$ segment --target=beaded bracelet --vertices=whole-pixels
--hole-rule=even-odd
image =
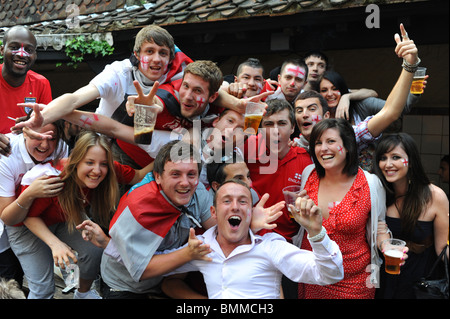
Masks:
[[[320,233],[312,237],[310,237],[308,233],[307,238],[307,239],[313,242],[315,242],[319,241],[323,239],[327,233],[327,232],[324,226],[322,226]]]
[[[402,66],[407,72],[414,73],[416,72],[419,65],[421,61],[421,60],[418,56],[418,60],[415,64],[411,64],[409,63],[404,59],[403,58],[403,62]]]

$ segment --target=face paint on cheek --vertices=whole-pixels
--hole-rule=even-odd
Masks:
[[[311,118],[312,123],[315,124],[316,124],[322,120],[322,116],[320,115],[312,115]]]
[[[205,99],[199,96],[197,96],[196,99],[196,101],[199,107],[202,107],[205,102]]]
[[[12,50],[11,53],[15,55],[18,55],[22,57],[29,57],[32,55],[28,53],[24,48],[23,44],[22,44],[20,49],[16,50]]]
[[[257,83],[256,85],[258,89],[257,90],[257,94],[259,94],[263,88],[263,84],[261,83]]]
[[[249,223],[250,223],[252,215],[252,209],[250,208],[247,209],[246,218],[246,222]]]
[[[404,167],[408,167],[409,163],[407,159],[402,159],[402,162]]]
[[[146,71],[149,69],[149,62],[150,58],[147,56],[143,56],[140,61],[141,68]]]
[[[343,154],[344,152],[343,148],[340,144],[338,147],[338,150],[339,154]]]

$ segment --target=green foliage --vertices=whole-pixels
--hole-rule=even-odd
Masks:
[[[0,64],[3,63],[3,57],[0,53]],[[0,47],[1,47],[3,43],[2,42],[1,40],[0,42]]]
[[[66,55],[72,60],[66,64],[73,67],[77,68],[78,64],[84,61],[86,55],[93,55],[97,58],[100,54],[102,57],[113,54],[114,49],[106,41],[86,40],[84,36],[78,36],[70,40],[67,40],[65,46],[66,46],[65,51]],[[58,66],[62,64],[57,64]]]

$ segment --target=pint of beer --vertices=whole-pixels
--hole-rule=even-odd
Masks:
[[[403,251],[406,245],[407,244],[403,241],[395,238],[391,238],[384,241],[382,245],[383,249],[383,253],[385,258],[385,269],[386,273],[394,275],[398,275],[400,272],[400,265],[402,261]]]
[[[257,134],[260,123],[262,119],[262,117],[265,107],[265,105],[261,103],[249,102],[247,102],[245,114],[244,131],[245,133],[252,134]]]
[[[157,106],[153,106],[140,104],[135,104],[134,125],[134,139],[135,143],[142,144],[151,144],[152,138],[153,133],[159,108]]]
[[[245,117],[244,127],[244,131],[245,133],[256,134],[256,133],[258,130],[260,123],[262,119],[262,113],[261,115],[255,114],[246,114]]]
[[[419,67],[415,73],[414,76],[410,91],[413,94],[421,94],[424,92],[423,88],[423,84],[426,74],[426,68],[424,67]]]

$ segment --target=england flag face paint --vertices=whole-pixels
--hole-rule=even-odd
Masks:
[[[322,116],[320,115],[311,115],[311,122],[314,124],[316,124],[322,120]]]
[[[404,158],[403,157],[402,162],[404,167],[408,167],[409,161],[408,163],[408,159]]]
[[[291,66],[286,68],[286,73],[302,79],[304,79],[305,73],[302,68],[298,66],[293,66],[293,65]]]
[[[199,96],[196,97],[196,102],[197,102],[199,107],[202,107],[205,102],[205,99],[203,97]]]
[[[19,55],[21,57],[29,57],[32,55],[26,51],[24,47],[23,43],[22,43],[20,48],[17,50],[13,50],[10,52],[14,55]]]
[[[145,71],[147,71],[149,68],[149,62],[150,58],[147,56],[143,56],[140,61],[141,68]]]

